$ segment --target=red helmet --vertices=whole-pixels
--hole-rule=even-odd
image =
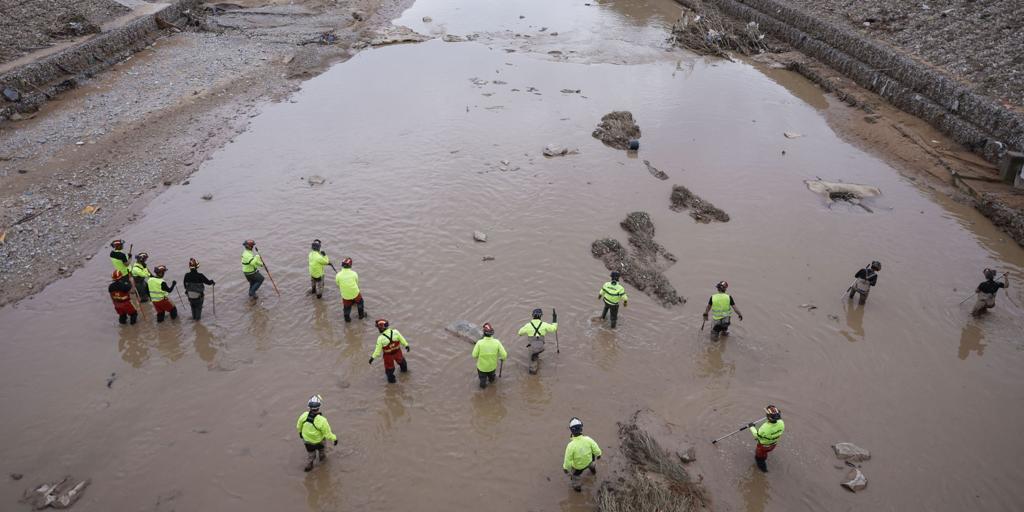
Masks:
[[[116,281],[119,280],[124,277],[124,273],[123,275],[119,270],[114,270],[112,274],[112,280]]]
[[[350,258],[345,258],[342,262],[343,269],[344,268],[349,268],[353,265],[353,260]]]
[[[116,239],[111,242],[111,247],[115,249],[120,249],[124,246],[125,241],[121,239]]]
[[[199,263],[196,259],[192,258],[190,258],[188,263],[188,267],[191,269],[197,268],[199,267]]]
[[[486,336],[493,336],[494,332],[493,326],[489,323],[484,323],[482,327],[483,335]]]
[[[154,268],[154,269],[153,273],[158,277],[163,277],[167,269],[167,267],[163,265],[159,265]]]
[[[389,324],[388,320],[384,319],[379,319],[375,322],[377,327],[380,332],[384,332],[389,326]]]
[[[252,250],[255,246],[256,242],[252,239],[248,239],[243,242],[243,246],[247,249]]]

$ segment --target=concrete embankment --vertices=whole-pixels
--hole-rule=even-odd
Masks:
[[[705,0],[731,17],[758,23],[761,29],[803,53],[830,66],[901,109],[928,122],[955,140],[992,162],[997,162],[1006,151],[1021,151],[1024,147],[1024,113],[1007,108],[994,99],[980,94],[925,63],[917,61],[888,46],[822,19],[794,6],[775,0]],[[676,0],[681,4],[694,8],[692,0]]]
[[[43,58],[20,66],[14,66],[0,74],[0,90],[16,92],[16,101],[5,101],[0,104],[0,120],[11,118],[14,114],[32,112],[49,99],[62,92],[76,87],[78,80],[89,77],[121,61],[146,47],[173,27],[182,26],[188,14],[199,5],[198,0],[178,0],[153,13],[142,16],[125,24]]]

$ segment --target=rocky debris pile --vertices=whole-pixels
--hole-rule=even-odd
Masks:
[[[33,510],[41,510],[46,508],[65,509],[69,508],[80,498],[85,489],[90,483],[89,479],[78,481],[70,476],[66,476],[62,480],[44,483],[30,490],[26,491],[21,501],[31,506]]]
[[[365,48],[369,46],[376,47],[405,43],[411,43],[422,42],[431,39],[431,37],[417,32],[407,27],[399,25],[390,25],[381,28],[378,32],[371,37],[362,41],[356,43],[353,47],[357,49]]]
[[[478,242],[487,242],[487,234],[481,231],[474,231],[472,235],[474,240]]]
[[[858,446],[852,443],[844,442],[840,442],[832,446],[836,457],[841,460],[845,461],[845,465],[851,468],[847,474],[845,480],[839,484],[851,492],[857,492],[866,489],[867,485],[867,478],[860,469],[860,466],[852,463],[870,460],[871,456],[869,451]]]
[[[710,506],[710,495],[699,480],[693,479],[684,464],[685,459],[693,460],[693,448],[682,446],[668,424],[647,410],[636,411],[628,422],[619,424],[619,437],[622,452],[627,461],[626,467],[619,470],[618,478],[603,482],[598,490],[596,510],[600,512],[631,512],[666,511],[689,512],[700,510]]]
[[[483,337],[482,330],[480,326],[464,320],[458,320],[446,326],[445,330],[450,333],[469,342],[474,344]]]
[[[563,146],[556,144],[548,144],[543,150],[543,155],[548,157],[563,156],[579,153],[578,149],[569,149]]]
[[[644,160],[643,162],[647,168],[648,172],[653,176],[660,180],[666,180],[670,177],[667,174],[653,166],[648,160]]]
[[[616,149],[628,150],[630,141],[641,137],[641,132],[639,127],[634,120],[633,115],[628,111],[614,111],[603,116],[600,122],[591,135],[600,140],[605,144]]]
[[[749,55],[771,51],[757,23],[752,21],[744,25],[735,22],[723,16],[715,6],[704,4],[698,0],[691,0],[684,3],[690,4],[692,8],[684,8],[680,17],[672,27],[672,42],[698,54],[715,56],[731,60],[730,52]]]
[[[721,222],[727,222],[731,219],[727,213],[693,193],[683,185],[674,185],[670,198],[671,202],[670,210],[679,212],[688,208],[690,216],[699,222],[705,223],[709,223],[713,220]]]
[[[0,2],[0,63],[8,62],[38,49],[49,47],[64,38],[99,32],[99,25],[128,13],[130,9],[113,0],[20,0],[16,2]]]
[[[853,184],[828,182],[818,179],[816,180],[806,180],[805,183],[810,191],[820,195],[826,200],[826,204],[830,207],[835,201],[844,201],[860,207],[873,214],[873,210],[863,203],[864,199],[872,198],[881,195],[880,189],[872,186]]]
[[[629,242],[634,250],[630,252],[613,238],[606,238],[593,241],[591,249],[593,256],[602,260],[608,270],[621,272],[622,280],[637,289],[656,299],[665,307],[685,303],[686,299],[680,296],[662,272],[677,261],[676,257],[654,240],[655,228],[647,212],[632,212],[619,225],[630,234]]]

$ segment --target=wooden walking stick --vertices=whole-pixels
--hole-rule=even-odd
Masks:
[[[267,272],[267,274],[271,281],[276,294],[280,297],[280,293],[278,288],[269,268],[264,260],[263,260],[257,247],[254,246],[253,248],[258,255],[260,255],[263,265]]]

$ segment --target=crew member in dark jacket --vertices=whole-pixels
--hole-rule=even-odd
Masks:
[[[189,301],[192,313],[193,320],[200,320],[201,318],[205,292],[205,285],[215,285],[215,281],[209,279],[203,274],[198,272],[199,262],[195,259],[190,257],[189,264],[189,272],[185,274],[183,281],[187,297]]]

